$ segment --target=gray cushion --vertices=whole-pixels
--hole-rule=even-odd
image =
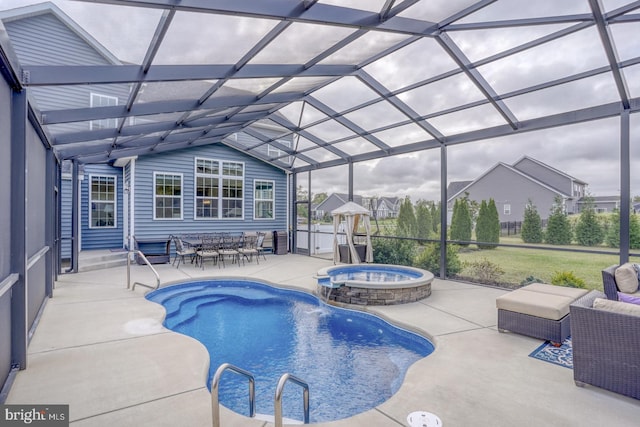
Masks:
[[[588,293],[587,289],[574,288],[547,284],[538,283],[534,283],[523,287],[519,289],[522,290],[545,293],[562,296],[573,298],[574,300],[579,298]]]
[[[638,291],[638,277],[635,269],[633,265],[629,263],[625,263],[619,267],[615,270],[615,278],[617,286],[620,291],[625,293],[632,294]]]
[[[593,307],[595,309],[601,310],[640,317],[640,305],[637,305],[623,302],[610,300],[601,298],[597,298],[594,300]]]
[[[569,306],[575,299],[570,297],[539,292],[528,292],[517,290],[496,298],[496,306],[499,309],[520,313],[552,320],[557,320],[561,319],[569,313]]]

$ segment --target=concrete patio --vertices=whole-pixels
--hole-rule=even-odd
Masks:
[[[6,403],[70,404],[71,426],[211,426],[211,401],[205,382],[209,363],[207,351],[197,341],[162,328],[164,308],[143,299],[146,288],[126,289],[126,266],[60,276],[52,298],[48,301],[29,347],[28,369],[17,374]],[[411,366],[399,392],[379,407],[351,418],[317,425],[337,427],[356,426],[405,426],[408,413],[421,410],[436,413],[447,427],[458,426],[637,426],[640,418],[640,402],[593,387],[575,387],[571,370],[527,357],[542,341],[514,334],[497,332],[495,298],[507,291],[463,283],[435,279],[431,297],[416,303],[368,309],[395,323],[427,335],[436,345],[435,353]],[[178,269],[168,264],[156,266],[164,284],[192,278],[240,276],[265,280],[282,286],[315,291],[315,271],[332,263],[328,260],[296,255],[268,255],[266,261],[239,266],[197,268],[189,264]],[[223,408],[222,426],[272,426],[271,422],[243,417]],[[146,266],[131,265],[132,282],[154,283],[154,277]]]

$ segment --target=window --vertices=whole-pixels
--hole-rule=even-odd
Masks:
[[[90,107],[97,107],[114,106],[118,105],[118,98],[116,97],[94,93],[90,93]],[[90,122],[90,130],[109,129],[113,129],[117,127],[117,119],[113,118],[109,118],[111,119],[94,120]]]
[[[116,228],[116,176],[98,176],[90,175],[90,207],[89,228]]]
[[[274,189],[275,185],[273,181],[257,180],[254,183],[254,219],[274,219],[274,208],[275,204],[274,199]]]
[[[503,209],[504,215],[510,215],[511,213],[511,205],[509,204],[504,204],[504,211]]]
[[[154,172],[154,219],[182,219],[182,175],[168,173]]]
[[[270,158],[278,160],[287,164],[291,164],[291,156],[286,156],[286,152],[275,146],[271,144],[267,144],[267,154]],[[289,149],[292,149],[293,142],[290,140],[279,139],[281,140],[276,140],[277,143]]]
[[[240,163],[214,160],[210,159],[196,158],[195,185],[195,194],[196,200],[195,215],[196,219],[237,218],[243,218],[244,165]]]

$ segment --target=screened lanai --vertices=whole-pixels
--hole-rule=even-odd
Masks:
[[[63,63],[34,43],[29,50],[15,50],[4,27],[19,13],[39,14],[37,3],[29,0],[2,1],[0,36],[1,69],[6,81],[0,131],[3,150],[12,153],[0,169],[10,192],[3,191],[0,215],[3,239],[0,297],[10,289],[24,289],[28,275],[47,279],[43,294],[51,294],[52,282],[57,273],[60,207],[55,198],[61,162],[71,160],[75,165],[108,163],[126,158],[212,144],[227,146],[285,170],[289,180],[289,224],[296,231],[296,209],[311,202],[297,199],[295,188],[316,186],[313,180],[336,167],[344,171],[344,188],[351,199],[360,182],[380,178],[390,181],[404,174],[420,183],[431,178],[435,197],[445,202],[451,168],[472,166],[475,156],[488,155],[500,162],[499,151],[482,144],[486,141],[502,141],[500,146],[524,153],[525,144],[546,144],[547,150],[561,150],[566,145],[583,170],[608,179],[620,199],[620,261],[629,259],[629,217],[634,165],[639,157],[640,63],[637,35],[640,28],[640,1],[620,0],[525,1],[521,0],[326,0],[228,0],[152,0],[56,1],[52,2],[82,27],[71,27],[81,39],[101,47],[109,66],[81,57],[74,63]],[[79,107],[63,94],[79,90],[125,92],[122,102]],[[396,158],[396,173],[386,175],[358,166]],[[25,361],[26,338],[22,336],[12,347]],[[446,252],[446,233],[440,234],[442,257]],[[35,153],[27,141],[41,141]],[[441,223],[446,230],[446,209],[442,209]],[[421,166],[401,170],[411,160]],[[465,155],[449,155],[463,146]],[[423,168],[429,175],[412,175]]]

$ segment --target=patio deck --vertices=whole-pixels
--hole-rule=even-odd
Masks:
[[[163,308],[144,299],[145,288],[140,287],[134,292],[126,289],[126,267],[108,269],[60,276],[52,299],[48,301],[29,347],[28,369],[18,373],[6,403],[70,404],[71,426],[211,426],[210,394],[205,383],[209,361],[207,351],[195,340],[162,328]],[[640,402],[593,387],[579,388],[574,385],[571,370],[527,357],[542,341],[514,334],[497,333],[495,298],[507,291],[463,283],[435,279],[431,296],[423,301],[399,306],[376,307],[368,310],[406,327],[430,336],[436,346],[434,353],[411,367],[399,392],[379,407],[348,419],[314,425],[336,427],[406,426],[409,412],[424,410],[437,414],[446,426],[601,426],[637,426],[640,415]],[[292,255],[267,255],[267,261],[220,269],[209,266],[204,271],[189,264],[177,269],[168,264],[156,266],[164,283],[193,278],[238,276],[263,279],[280,285],[314,291],[313,273],[332,262],[323,259]],[[222,408],[222,426],[272,426],[269,422],[244,417]],[[145,266],[132,265],[132,281],[154,283],[153,276]]]

